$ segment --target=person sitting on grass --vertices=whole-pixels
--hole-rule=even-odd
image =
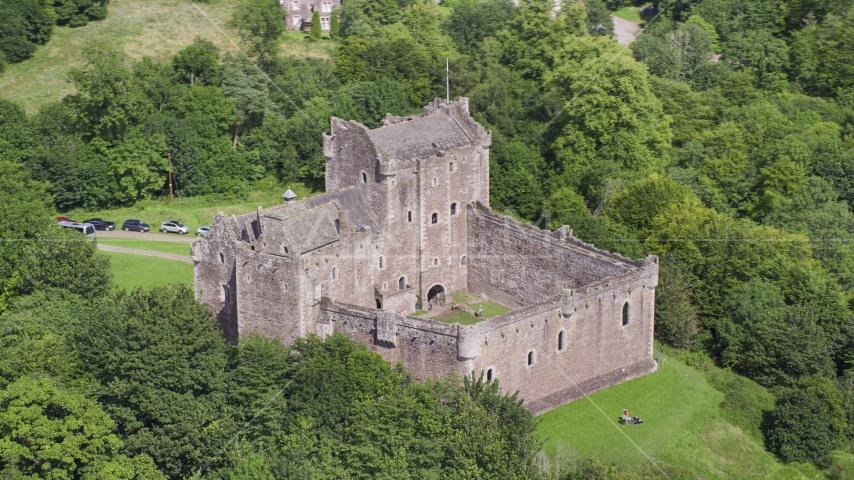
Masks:
[[[630,419],[628,415],[628,411],[629,410],[625,409],[623,410],[623,414],[621,418],[623,423],[623,425],[627,425],[629,423]]]
[[[644,423],[639,417],[635,416],[636,417],[632,417],[630,421],[631,421],[632,424],[642,424]]]

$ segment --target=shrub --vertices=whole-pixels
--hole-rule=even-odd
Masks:
[[[827,455],[836,445],[836,437],[831,425],[831,419],[819,398],[811,393],[796,389],[790,389],[783,392],[778,398],[774,409],[769,417],[769,422],[766,426],[768,448],[786,461],[810,462]]]

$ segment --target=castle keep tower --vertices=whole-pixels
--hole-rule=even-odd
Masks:
[[[392,362],[402,361],[417,379],[484,371],[507,391],[519,390],[532,412],[539,413],[591,392],[655,370],[652,352],[654,289],[657,283],[657,257],[635,261],[597,249],[572,237],[567,227],[551,233],[492,213],[488,206],[490,133],[470,117],[466,98],[446,102],[438,99],[425,107],[422,114],[405,117],[387,116],[381,127],[371,130],[356,122],[332,118],[330,131],[323,136],[327,193],[234,217],[217,214],[208,235],[192,245],[197,298],[211,306],[228,341],[237,342],[238,335],[255,331],[287,342],[312,333],[324,336],[337,331],[363,343]],[[511,311],[467,327],[410,315],[429,302],[440,307],[457,291],[499,302]]]

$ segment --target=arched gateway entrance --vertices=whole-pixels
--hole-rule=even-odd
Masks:
[[[441,285],[434,285],[428,292],[428,302],[431,301],[434,305],[445,306],[445,288]]]

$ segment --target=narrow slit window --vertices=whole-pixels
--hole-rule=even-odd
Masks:
[[[486,379],[487,381],[491,381],[493,377],[493,373],[492,369],[488,369],[486,373]]]
[[[565,347],[565,332],[561,331],[558,335],[558,349],[559,351],[563,351]]]
[[[451,215],[456,215],[457,213],[457,204],[452,202],[450,210]]]
[[[407,216],[408,222],[411,223],[412,221],[412,211],[408,211]]]
[[[398,281],[398,289],[402,291],[403,290],[405,290],[406,286],[406,281],[405,277],[400,277]]]
[[[364,172],[361,173],[362,183],[365,184],[367,183],[367,174]]]
[[[627,326],[629,324],[630,320],[630,309],[629,304],[630,303],[626,302],[623,307],[622,312],[622,324],[623,326]]]
[[[467,264],[467,258],[466,256],[462,256],[460,262],[460,266],[466,266]]]
[[[381,256],[379,258],[379,268],[384,268],[384,258],[385,257]]]
[[[450,162],[450,172],[454,172],[455,170],[454,166],[454,162]]]
[[[332,278],[334,281],[337,277],[337,269],[338,268],[334,267],[332,269]]]
[[[527,364],[528,366],[532,366],[534,363],[534,353],[535,352],[531,351],[529,352],[528,353],[527,360]]]
[[[221,253],[219,253],[219,258],[220,262],[224,264],[224,255]]]
[[[433,213],[431,217],[431,224],[437,224],[438,222],[438,215],[437,213]]]

